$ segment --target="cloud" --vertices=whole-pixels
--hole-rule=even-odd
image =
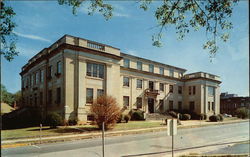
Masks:
[[[30,39],[35,40],[43,41],[47,42],[51,42],[51,41],[45,38],[38,36],[30,34],[26,34],[20,33],[14,31],[14,34],[18,35],[18,36]]]

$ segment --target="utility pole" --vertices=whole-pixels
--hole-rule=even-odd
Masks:
[[[102,122],[102,156],[104,157],[104,130],[105,130],[104,126],[104,122]]]

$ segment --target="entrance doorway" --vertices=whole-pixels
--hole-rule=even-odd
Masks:
[[[153,81],[149,81],[149,88],[150,90],[154,90],[154,82]]]
[[[152,98],[148,98],[148,112],[150,113],[154,113],[154,99]]]

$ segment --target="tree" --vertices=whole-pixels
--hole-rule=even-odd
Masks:
[[[105,96],[101,96],[96,99],[90,108],[90,111],[91,113],[94,117],[98,127],[100,128],[98,129],[102,129],[102,124],[104,121],[104,125],[105,129],[109,129],[113,127],[116,123],[119,118],[121,113],[115,98],[114,98],[111,96],[107,96],[103,95]]]
[[[6,87],[5,86],[1,84],[1,102],[2,102],[6,103],[12,106],[14,101],[13,95],[7,91]]]
[[[22,98],[22,95],[20,90],[18,91],[17,92],[13,94],[13,99],[15,103],[16,101],[17,106],[20,106]]]
[[[209,50],[210,57],[214,57],[218,50],[217,41],[219,39],[225,42],[228,40],[229,36],[228,30],[232,29],[233,27],[232,23],[227,19],[232,16],[233,9],[233,5],[237,3],[240,0],[208,0],[204,1],[200,0],[163,0],[161,4],[160,3],[155,12],[155,17],[158,22],[157,28],[159,28],[158,32],[152,35],[152,45],[159,47],[163,45],[161,41],[163,34],[163,29],[167,30],[167,27],[174,26],[179,39],[181,40],[189,33],[191,28],[197,31],[201,28],[205,28],[207,40],[202,47]],[[92,15],[96,10],[103,14],[104,18],[107,20],[112,17],[113,6],[107,3],[104,3],[104,0],[91,0],[89,8],[89,15]],[[72,10],[73,14],[76,14],[76,9],[81,6],[81,4],[85,2],[84,0],[58,0],[59,5],[67,5],[72,6]],[[154,0],[139,0],[140,8],[146,11]]]
[[[1,7],[0,14],[0,18],[1,22],[0,27],[0,36],[1,48],[0,55],[2,55],[4,56],[6,60],[11,61],[14,57],[14,56],[18,55],[18,52],[16,50],[16,44],[17,38],[13,31],[13,30],[16,26],[16,25],[13,21],[13,17],[15,16],[15,12],[13,11],[12,7],[6,6],[5,5],[3,1],[1,1],[0,4],[0,9]]]

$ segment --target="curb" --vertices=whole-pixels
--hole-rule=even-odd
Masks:
[[[52,143],[70,141],[81,140],[86,139],[99,138],[103,135],[102,134],[101,132],[95,132],[97,133],[79,134],[66,135],[58,136],[42,137],[40,142],[40,138],[39,137],[31,139],[19,139],[19,141],[15,140],[10,140],[2,141],[1,146],[2,144],[1,148],[12,148],[25,146],[30,145],[39,144]],[[167,130],[166,126],[162,127],[147,128],[139,129],[127,130],[113,131],[109,131],[105,133],[105,137],[119,136],[135,134],[139,134],[153,132],[158,132],[162,131]],[[182,126],[178,126],[179,129],[198,128],[201,127],[206,127],[216,125],[223,125],[227,124],[240,123],[250,121],[248,120],[244,120],[240,121],[233,121],[223,122],[212,124],[214,123],[209,124]]]

